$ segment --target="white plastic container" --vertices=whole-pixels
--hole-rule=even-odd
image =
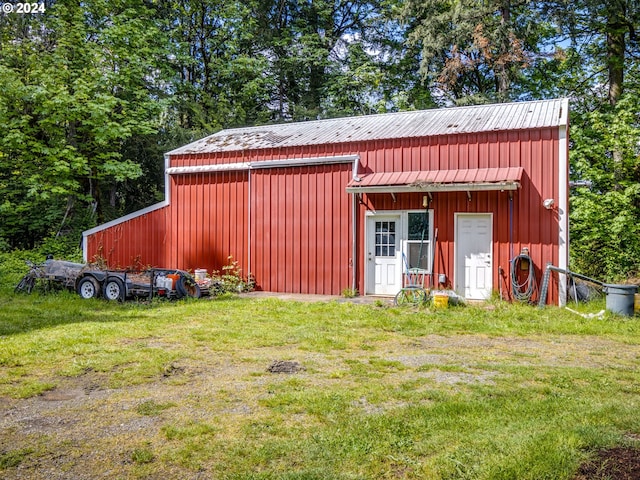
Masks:
[[[171,290],[173,286],[173,280],[163,275],[156,277],[155,284],[155,285],[158,289],[165,290]]]
[[[198,282],[203,281],[206,279],[207,273],[208,273],[206,269],[196,269],[195,272],[195,280]]]

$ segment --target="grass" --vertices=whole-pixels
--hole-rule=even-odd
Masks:
[[[0,411],[31,407],[41,418],[28,428],[18,421],[0,430],[0,476],[8,478],[57,458],[58,467],[96,477],[115,471],[123,477],[257,479],[571,479],[579,465],[597,448],[625,443],[640,435],[639,320],[609,315],[586,319],[565,310],[502,303],[435,310],[333,302],[309,303],[230,297],[201,301],[110,304],[102,301],[85,301],[64,292],[48,296],[0,294]],[[296,360],[305,367],[297,374],[270,374],[266,369],[273,360]],[[61,429],[45,427],[56,419],[63,423]],[[600,311],[600,304],[580,308]]]

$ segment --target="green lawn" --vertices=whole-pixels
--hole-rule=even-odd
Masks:
[[[196,301],[112,304],[102,301],[84,301],[71,294],[17,296],[7,293],[0,295],[0,478],[18,478],[30,471],[34,478],[49,478],[48,472],[65,472],[66,478],[376,479],[571,479],[581,463],[600,447],[640,444],[640,326],[640,319],[612,316],[586,319],[565,310],[496,303],[436,310],[333,302],[310,303],[229,297]],[[276,360],[296,361],[302,370],[289,374],[270,373],[267,368]],[[582,307],[597,312],[601,305]]]

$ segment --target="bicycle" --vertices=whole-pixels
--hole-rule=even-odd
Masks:
[[[424,287],[424,283],[426,274],[425,270],[418,268],[409,268],[409,266],[405,255],[403,252],[403,261],[406,268],[406,272],[403,276],[403,287],[396,295],[394,299],[394,303],[399,306],[404,305],[416,305],[425,304],[430,300],[431,294],[429,290]]]
[[[19,282],[14,289],[15,293],[21,292],[25,292],[31,294],[36,285],[37,280],[41,279],[46,277],[42,264],[35,264],[27,259],[25,262],[29,268],[29,270],[25,276]]]

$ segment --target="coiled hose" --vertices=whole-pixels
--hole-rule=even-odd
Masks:
[[[529,255],[523,253],[515,257],[511,262],[511,269],[510,273],[513,297],[517,300],[523,302],[529,302],[537,288],[537,285],[535,277],[535,270],[533,262]],[[528,266],[528,274],[525,280],[521,283],[519,283],[517,274],[518,270],[523,270],[527,268],[520,268],[526,263]]]

